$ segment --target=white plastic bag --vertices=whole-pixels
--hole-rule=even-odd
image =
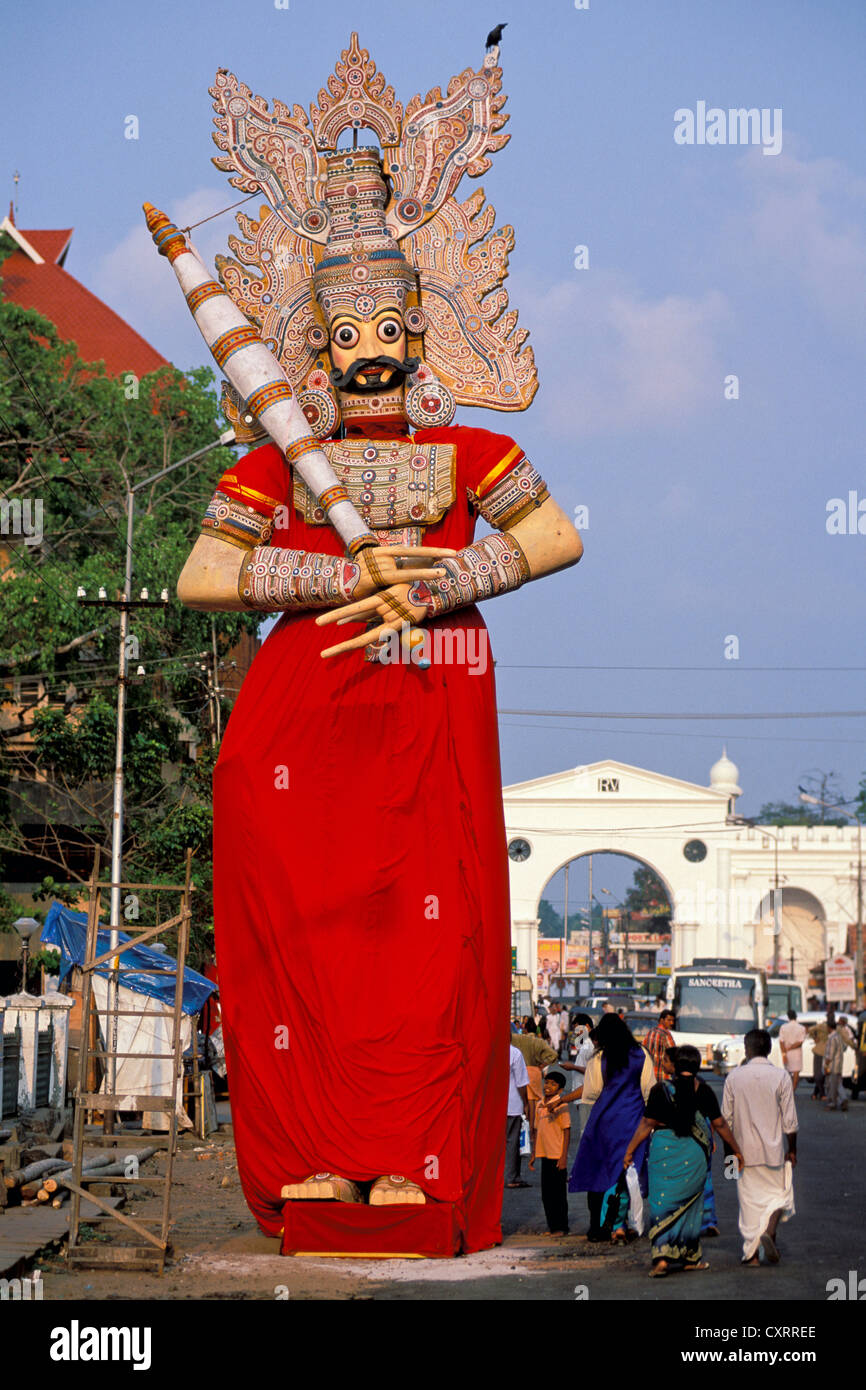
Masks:
[[[519,1152],[521,1156],[531,1156],[531,1138],[529,1124],[525,1114],[521,1122],[520,1143]]]
[[[644,1203],[640,1188],[637,1171],[632,1163],[626,1171],[626,1183],[629,1196],[629,1211],[628,1216],[629,1224],[639,1235],[643,1235],[645,1226]]]

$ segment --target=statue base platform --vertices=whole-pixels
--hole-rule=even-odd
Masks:
[[[283,1209],[284,1228],[281,1244],[281,1255],[368,1258],[451,1258],[459,1253],[461,1243],[454,1205],[447,1202],[428,1202],[422,1205],[372,1207],[366,1204],[325,1201],[286,1201]]]

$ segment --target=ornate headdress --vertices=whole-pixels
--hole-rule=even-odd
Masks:
[[[438,87],[402,106],[354,35],[308,117],[302,108],[273,101],[273,108],[222,68],[214,83],[216,164],[240,191],[265,195],[257,220],[241,212],[236,219],[245,239],[229,237],[234,258],[215,258],[224,287],[278,358],[297,393],[312,431],[324,438],[339,419],[337,398],[331,384],[328,323],[341,308],[368,318],[384,300],[402,308],[411,355],[422,360],[407,389],[406,409],[414,423],[445,424],[458,404],[505,410],[525,410],[538,387],[533,355],[503,287],[514,236],[511,226],[494,229],[495,215],[481,188],[461,204],[454,195],[464,172],[475,178],[490,168],[489,154],[506,144],[498,49],[489,51],[479,72],[470,68],[451,80],[445,98]],[[231,387],[226,387],[223,406],[239,437],[249,441],[262,436]],[[373,130],[383,148],[336,148],[340,134],[347,130]]]

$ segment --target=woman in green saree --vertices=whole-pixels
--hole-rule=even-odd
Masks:
[[[712,1130],[716,1130],[743,1167],[743,1159],[730,1130],[722,1117],[714,1092],[698,1078],[701,1061],[697,1048],[689,1045],[667,1049],[675,1076],[655,1085],[649,1093],[644,1115],[626,1150],[623,1165],[627,1170],[638,1147],[651,1135],[648,1163],[648,1198],[651,1220],[649,1233],[652,1246],[652,1277],[662,1277],[674,1270],[700,1271],[710,1267],[702,1259],[700,1236],[704,1188],[712,1152]]]

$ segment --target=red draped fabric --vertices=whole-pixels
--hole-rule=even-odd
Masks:
[[[466,664],[368,664],[357,651],[325,662],[320,651],[362,628],[316,628],[312,612],[283,615],[253,663],[227,726],[215,775],[215,930],[232,1112],[243,1192],[263,1231],[276,1236],[283,1226],[281,1187],[323,1170],[361,1181],[400,1173],[422,1186],[430,1201],[453,1203],[458,1237],[468,1252],[499,1242],[509,1050],[510,918],[492,658],[483,674]],[[453,426],[416,434],[417,441],[457,444],[457,498],[440,523],[425,532],[424,543],[460,548],[470,542],[476,522],[466,494],[523,457],[510,438]],[[265,445],[234,466],[219,485],[268,513],[283,502],[287,518],[271,543],[339,555],[342,546],[331,528],[307,526],[291,506],[290,472],[275,447]],[[486,628],[471,606],[431,623],[486,642]]]

